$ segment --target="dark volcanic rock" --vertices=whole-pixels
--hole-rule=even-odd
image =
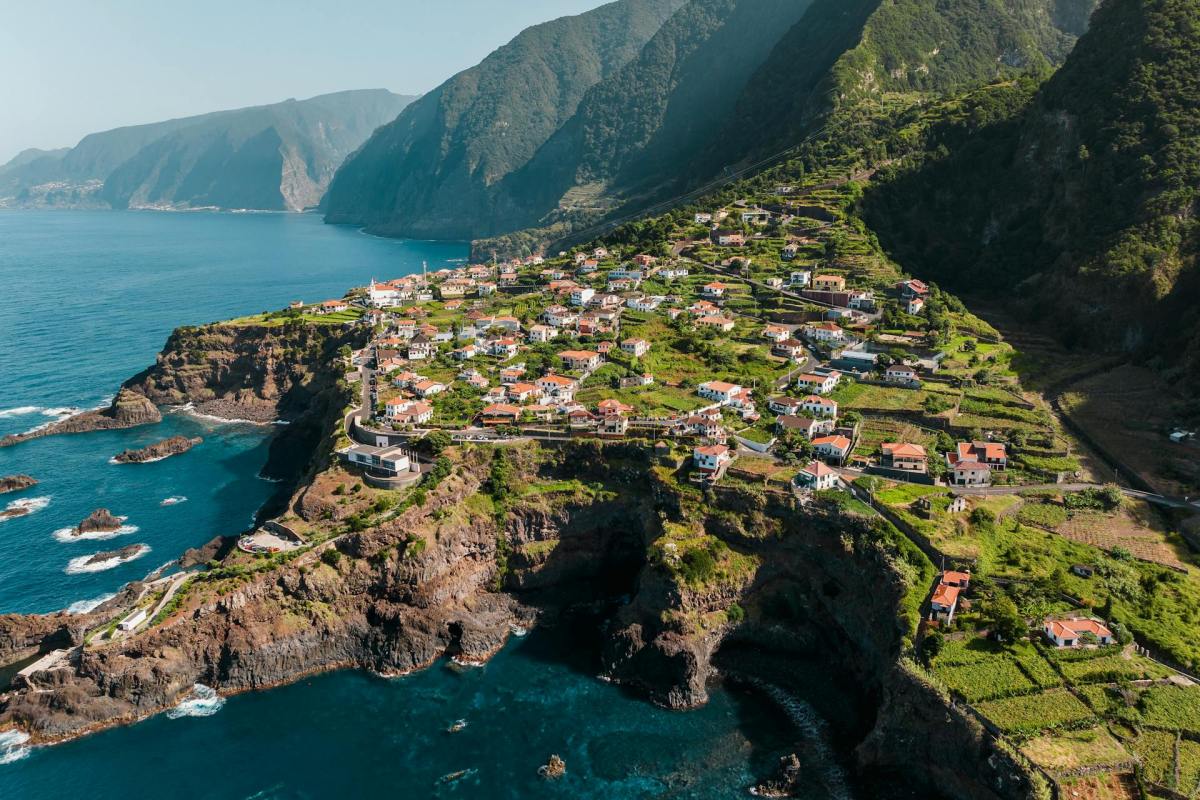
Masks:
[[[128,560],[138,555],[144,546],[140,544],[132,544],[114,551],[108,551],[95,554],[88,559],[85,564],[94,564],[115,559]]]
[[[75,529],[76,534],[92,532],[106,532],[118,530],[122,525],[122,519],[111,514],[108,509],[101,508],[96,510],[78,525]]]
[[[0,477],[0,494],[22,490],[36,485],[38,481],[30,476],[21,474],[9,476]]]
[[[80,413],[35,431],[7,436],[0,440],[0,447],[13,445],[28,440],[56,434],[81,433],[103,430],[115,430],[161,422],[162,416],[155,404],[143,394],[128,388],[122,388],[108,408]]]
[[[186,452],[203,441],[201,437],[189,438],[182,436],[175,436],[137,450],[129,449],[115,456],[114,460],[120,463],[141,463],[159,460]]]

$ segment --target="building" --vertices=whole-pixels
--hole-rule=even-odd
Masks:
[[[786,326],[769,324],[764,327],[762,335],[768,341],[775,343],[783,342],[792,338],[791,330]]]
[[[519,344],[514,338],[500,338],[494,340],[489,343],[489,349],[492,356],[505,360],[515,357],[519,350]]]
[[[846,286],[846,280],[843,276],[826,274],[816,276],[813,280],[813,289],[820,291],[832,291],[841,292],[845,290]]]
[[[921,297],[915,297],[908,300],[905,305],[905,312],[911,315],[918,315],[923,311],[925,303]]]
[[[341,300],[328,300],[322,302],[319,307],[319,313],[324,314],[335,313],[347,311],[349,308],[348,302]]]
[[[950,462],[950,470],[948,476],[949,484],[957,486],[988,486],[991,481],[991,469],[988,465],[973,461]]]
[[[542,391],[537,385],[523,382],[519,382],[508,385],[506,392],[508,399],[517,404],[521,404],[541,398]]]
[[[810,286],[812,279],[812,273],[809,271],[791,271],[788,281],[789,285],[794,288],[804,288]]]
[[[1007,465],[1007,455],[1006,444],[991,442],[959,442],[956,448],[956,453],[947,457],[952,459],[952,463],[962,461],[974,461],[985,464],[993,469],[1004,470]]]
[[[366,445],[356,444],[339,452],[344,460],[351,464],[365,468],[373,472],[378,472],[393,477],[405,472],[416,471],[417,467],[415,459],[412,459],[409,452],[399,447],[380,448]]]
[[[435,348],[431,340],[424,333],[418,333],[409,341],[408,350],[408,356],[409,360],[424,360],[430,358],[433,354]]]
[[[496,403],[485,407],[480,413],[480,420],[484,426],[514,425],[520,420],[522,411],[521,407],[512,404]]]
[[[797,485],[816,491],[822,491],[836,488],[840,482],[841,476],[837,471],[820,461],[814,461],[798,472],[794,479]]]
[[[535,384],[542,392],[544,397],[555,399],[561,402],[568,402],[572,400],[578,384],[575,380],[561,376],[550,374],[536,379]]]
[[[781,414],[776,419],[776,430],[780,435],[792,432],[798,433],[811,441],[823,435],[832,433],[834,425],[833,419],[814,419],[810,417],[786,414]]]
[[[728,230],[719,230],[714,231],[713,238],[719,246],[741,247],[745,245],[745,237],[740,231]]]
[[[894,469],[922,473],[927,472],[927,455],[926,450],[922,445],[909,443],[898,443],[889,442],[881,444],[883,466]]]
[[[717,329],[725,333],[731,332],[735,326],[734,320],[719,316],[704,316],[697,319],[696,324],[698,327]]]
[[[702,287],[702,294],[709,299],[716,299],[723,298],[726,292],[729,287],[721,282],[711,282]]]
[[[396,399],[388,402],[385,407],[385,416],[395,424],[424,424],[432,418],[434,410],[432,405],[422,402]]]
[[[637,338],[631,338],[623,341],[620,346],[622,351],[635,357],[641,357],[650,351],[651,346],[649,342],[643,339]]]
[[[595,369],[601,365],[601,356],[599,353],[590,351],[577,351],[569,350],[558,353],[558,355],[564,362],[565,366],[569,369],[582,370],[586,371]]]
[[[803,399],[801,405],[801,409],[817,418],[825,418],[832,419],[837,417],[839,407],[836,401],[816,395],[810,395]]]
[[[412,384],[412,389],[419,397],[426,398],[439,394],[445,391],[447,387],[441,382],[429,379],[425,379]]]
[[[804,346],[800,341],[789,337],[785,339],[775,342],[772,347],[773,354],[790,359],[800,359],[805,355]]]
[[[696,469],[711,476],[716,476],[732,459],[730,448],[724,445],[697,446],[693,451],[693,462]]]
[[[589,304],[595,295],[595,291],[588,287],[579,287],[571,291],[570,300],[572,305],[583,307]]]
[[[557,337],[558,333],[557,329],[548,325],[540,324],[536,324],[531,326],[528,332],[528,341],[535,343],[543,343],[548,342]]]
[[[1110,628],[1104,623],[1094,618],[1078,617],[1068,617],[1062,619],[1046,618],[1043,623],[1043,630],[1047,638],[1060,648],[1084,646],[1089,643],[1103,645],[1113,644],[1115,638]],[[1089,641],[1093,636],[1095,641]]]
[[[827,435],[811,440],[816,454],[826,459],[835,460],[839,462],[844,461],[849,454],[852,442],[848,437],[841,435]]]
[[[806,325],[803,330],[805,336],[813,340],[823,342],[839,342],[845,340],[845,331],[834,322],[823,322]]]
[[[804,401],[800,399],[780,396],[768,399],[768,409],[772,412],[778,414],[786,414],[791,415],[798,414],[802,407]]]
[[[958,608],[961,590],[959,587],[939,582],[932,594],[930,601],[930,619],[935,620],[945,625],[950,625]]]
[[[744,392],[744,388],[738,385],[722,381],[710,381],[697,386],[697,392],[702,398],[713,400],[725,405],[731,404],[733,400]]]
[[[827,374],[820,374],[808,373],[798,376],[796,380],[796,387],[820,395],[830,394],[837,386],[840,380],[840,373],[831,372]]]
[[[920,382],[916,370],[904,364],[897,364],[887,368],[884,374],[884,380],[889,383],[914,388],[920,387]]]

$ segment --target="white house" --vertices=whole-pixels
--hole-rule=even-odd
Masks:
[[[720,282],[711,282],[702,287],[702,292],[705,297],[712,299],[723,298],[729,286]]]
[[[836,418],[838,414],[838,404],[836,401],[816,395],[810,395],[803,399],[801,407],[802,410],[809,413],[818,418]]]
[[[715,474],[733,459],[730,450],[726,445],[712,445],[696,447],[693,452],[693,459],[695,468],[704,473]]]
[[[735,397],[740,396],[744,390],[742,386],[722,381],[710,381],[697,386],[697,392],[702,398],[713,400],[726,405],[731,403]]]
[[[807,337],[816,341],[827,342],[839,342],[845,339],[845,331],[835,323],[831,322],[823,322],[804,326],[804,333]]]
[[[789,285],[793,287],[801,288],[811,285],[812,275],[810,271],[791,271],[789,278]]]
[[[589,370],[597,369],[601,362],[601,357],[599,353],[591,351],[569,351],[560,352],[558,355],[564,362],[568,369]]]
[[[800,471],[795,478],[797,484],[816,491],[822,491],[836,488],[840,480],[840,474],[834,469],[820,461],[814,461]]]
[[[548,326],[555,327],[565,327],[574,323],[577,319],[578,315],[572,312],[566,307],[558,305],[553,305],[546,308],[542,315],[543,320]]]
[[[823,395],[831,393],[837,386],[840,380],[840,373],[832,372],[825,374],[818,374],[808,373],[798,376],[796,380],[796,386],[801,389],[809,391],[816,394]]]
[[[1093,618],[1075,617],[1071,617],[1063,619],[1048,618],[1044,620],[1043,629],[1046,636],[1059,648],[1084,646],[1083,636],[1089,634],[1095,637],[1097,643],[1101,645],[1113,644],[1114,638],[1112,631],[1102,622]]]
[[[620,346],[622,351],[635,357],[641,357],[650,351],[651,346],[649,342],[643,339],[637,338],[632,338],[622,341]]]
[[[917,373],[914,368],[901,364],[889,366],[883,375],[886,382],[910,387],[919,386],[920,382],[918,378]]]
[[[427,398],[441,393],[445,391],[447,387],[443,383],[433,380],[427,379],[413,383],[412,389],[417,395],[423,398]]]
[[[844,460],[849,454],[851,446],[851,441],[848,437],[840,435],[830,435],[816,438],[812,440],[815,453],[827,459]]]
[[[399,424],[422,424],[427,422],[432,418],[434,410],[432,405],[422,402],[406,400],[393,400],[386,403],[385,414],[388,419]]]
[[[358,444],[350,447],[340,452],[343,458],[350,463],[389,475],[395,476],[402,472],[415,471],[415,463],[410,460],[409,452],[399,447],[381,448]]]
[[[538,378],[535,384],[543,393],[545,397],[566,403],[571,401],[577,388],[577,382],[569,378],[552,374]]]
[[[595,291],[589,287],[579,287],[571,291],[570,303],[573,305],[582,307],[588,305],[592,300],[595,295]]]
[[[528,332],[528,341],[536,343],[544,343],[556,338],[559,332],[556,328],[547,325],[539,324],[532,325]]]

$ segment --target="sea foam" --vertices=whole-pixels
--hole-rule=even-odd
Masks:
[[[7,504],[5,511],[12,511],[24,509],[26,513],[9,517],[0,517],[0,522],[10,519],[14,519],[24,517],[46,508],[49,504],[51,499],[48,495],[44,497],[25,498],[12,501]]]
[[[22,406],[9,409],[0,410],[0,418],[4,418],[29,415],[42,411],[41,407],[33,406]]]
[[[114,531],[92,531],[76,534],[74,528],[70,527],[58,529],[52,533],[54,537],[58,542],[67,543],[75,541],[97,541],[111,539],[120,536],[135,533],[139,530],[138,526],[132,525],[123,525]],[[126,517],[117,517],[123,521]]]
[[[71,604],[65,609],[68,614],[87,614],[99,606],[116,596],[113,592],[93,599],[77,601]]]
[[[0,732],[0,765],[11,763],[19,760],[29,755],[31,749],[26,745],[30,738],[28,734],[16,730],[12,731]]]
[[[193,685],[192,692],[166,713],[170,719],[177,719],[185,717],[206,717],[217,713],[225,703],[225,699],[219,696],[215,690],[210,687],[198,683]]]
[[[172,496],[167,498],[166,498],[160,502],[160,506],[170,506],[180,504],[186,502],[188,498],[185,496]]]
[[[67,574],[80,574],[105,571],[137,559],[150,552],[151,548],[143,543],[133,555],[126,557],[115,557],[92,563],[88,563],[91,555],[81,556],[71,560],[63,571]]]

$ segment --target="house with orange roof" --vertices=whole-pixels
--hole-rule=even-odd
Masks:
[[[925,448],[918,444],[899,442],[886,442],[881,445],[883,466],[895,469],[923,473],[927,472],[927,453]]]
[[[836,434],[819,437],[812,440],[814,452],[823,458],[835,460],[839,462],[844,461],[849,454],[852,443],[848,437]]]
[[[824,373],[826,374],[808,373],[800,375],[796,378],[796,387],[820,395],[827,395],[835,389],[840,381],[841,374],[837,372]]]
[[[696,322],[697,326],[707,328],[716,329],[726,333],[731,332],[735,326],[734,320],[720,316],[702,316]]]
[[[643,339],[637,338],[630,338],[621,342],[621,350],[626,353],[635,357],[640,357],[649,352],[651,346],[649,342]]]
[[[1043,623],[1043,630],[1047,638],[1051,640],[1056,647],[1063,648],[1071,647],[1075,648],[1084,646],[1088,643],[1085,639],[1095,638],[1095,644],[1104,645],[1112,644],[1115,640],[1113,633],[1105,623],[1093,618],[1072,616],[1064,618],[1047,617]]]
[[[843,276],[828,274],[818,275],[813,278],[813,288],[820,291],[844,291],[846,287],[846,280]]]
[[[561,358],[568,369],[589,370],[593,370],[600,366],[601,362],[601,355],[596,352],[590,351],[568,350],[558,353],[559,358]]]
[[[839,407],[836,401],[816,395],[809,395],[801,401],[801,410],[810,414],[818,418],[837,418]]]
[[[693,463],[696,470],[711,476],[715,476],[734,459],[729,446],[717,444],[715,445],[699,446],[693,449]]]
[[[510,404],[496,403],[485,407],[480,413],[480,420],[484,426],[496,426],[517,423],[521,417],[522,409],[518,406]]]
[[[506,390],[508,399],[515,403],[521,404],[533,400],[540,398],[542,394],[542,390],[534,384],[522,382],[518,382],[508,385]]]
[[[819,461],[813,461],[798,472],[794,479],[797,485],[816,491],[822,491],[836,488],[841,479],[840,473],[823,462]]]

